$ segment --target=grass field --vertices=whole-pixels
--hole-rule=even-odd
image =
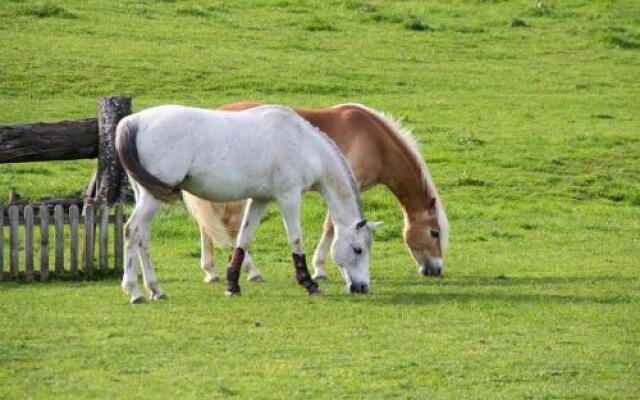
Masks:
[[[267,282],[243,285],[243,298],[225,299],[222,284],[204,285],[199,267],[198,231],[181,204],[165,208],[153,224],[152,257],[168,301],[132,307],[119,287],[119,278],[27,284],[0,283],[0,398],[163,398],[594,399],[637,399],[640,395],[640,8],[638,1],[535,0],[368,1],[272,1],[242,0],[231,2],[149,1],[4,1],[0,3],[0,124],[71,119],[94,115],[98,97],[113,94],[133,96],[135,109],[169,102],[210,108],[231,101],[252,100],[310,107],[357,101],[399,116],[414,132],[446,206],[453,231],[443,279],[420,278],[401,240],[402,217],[393,197],[383,187],[363,194],[368,219],[385,221],[371,250],[372,292],[369,296],[347,296],[336,268],[328,268],[331,280],[322,284],[324,296],[310,299],[294,282],[284,230],[277,210],[271,207],[251,248]],[[87,184],[96,161],[0,165],[0,196],[14,189],[30,200],[73,194]],[[319,237],[324,208],[319,195],[310,194],[304,204],[304,229],[308,254]],[[227,255],[218,251],[219,269]]]

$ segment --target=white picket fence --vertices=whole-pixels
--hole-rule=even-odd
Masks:
[[[42,281],[48,280],[50,275],[50,262],[53,261],[53,272],[57,275],[69,274],[78,276],[80,271],[86,276],[90,276],[96,268],[94,257],[98,255],[97,264],[100,272],[107,272],[111,270],[122,271],[123,265],[123,235],[124,215],[122,203],[110,208],[106,205],[98,206],[86,203],[81,214],[78,205],[71,205],[67,211],[60,205],[55,206],[52,216],[46,204],[35,207],[28,205],[21,208],[15,204],[8,208],[8,217],[5,217],[4,207],[0,206],[0,280],[18,279],[22,271],[27,282],[33,281],[35,264],[34,255],[39,256],[39,276]],[[8,260],[5,265],[5,225],[8,229]],[[109,251],[110,233],[112,230],[112,251]],[[24,252],[24,263],[21,262],[21,242]],[[35,236],[39,242],[39,252],[34,243]],[[49,252],[51,239],[53,239],[53,253]],[[50,232],[50,225],[53,225],[53,232]],[[79,250],[81,245],[82,253],[80,258]],[[7,263],[9,268],[5,271]]]

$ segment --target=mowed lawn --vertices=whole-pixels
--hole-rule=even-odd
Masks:
[[[115,398],[537,399],[637,399],[640,393],[640,4],[636,1],[533,0],[349,1],[35,1],[0,1],[0,124],[74,119],[93,115],[100,95],[131,95],[136,110],[170,102],[211,108],[229,101],[253,100],[314,108],[355,101],[396,115],[412,128],[445,204],[452,228],[444,278],[421,278],[401,239],[403,217],[392,195],[382,187],[363,194],[367,218],[386,222],[376,235],[371,258],[372,294],[365,296],[348,296],[336,268],[329,266],[330,281],[321,283],[324,296],[310,299],[296,283],[278,208],[271,207],[258,231],[251,250],[267,281],[260,284],[243,283],[243,297],[226,299],[223,284],[202,283],[197,229],[181,203],[165,207],[154,222],[151,254],[168,301],[139,306],[129,305],[116,276],[90,280],[55,279],[47,283],[0,282],[0,399]],[[73,195],[88,183],[96,160],[0,165],[0,198],[15,190],[28,200]],[[320,233],[325,207],[318,194],[305,196],[303,228],[309,258]],[[217,268],[224,268],[228,251],[218,251]]]

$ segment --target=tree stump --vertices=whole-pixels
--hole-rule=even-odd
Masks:
[[[131,98],[119,96],[109,96],[100,98],[98,106],[98,132],[99,136],[98,157],[98,166],[86,192],[88,202],[111,205],[125,200],[128,192],[128,181],[127,176],[119,161],[115,148],[115,134],[117,126],[120,120],[131,113]]]

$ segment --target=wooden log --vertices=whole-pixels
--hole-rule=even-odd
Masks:
[[[102,272],[106,272],[108,268],[108,244],[109,212],[109,208],[106,204],[102,204],[100,208],[100,217],[99,240],[99,248],[100,268]]]
[[[93,270],[94,242],[94,213],[92,204],[86,204],[83,214],[84,214],[85,235],[84,248],[84,272],[87,274],[91,274]]]
[[[124,245],[123,240],[124,224],[124,220],[123,203],[117,203],[115,208],[114,225],[114,270],[118,272],[123,272],[123,257]]]
[[[79,120],[58,122],[54,123],[39,123],[10,126],[0,126],[0,163],[8,163],[41,161],[83,159],[96,158],[98,151],[98,120],[93,118]]]
[[[72,275],[76,275],[78,271],[78,238],[79,216],[79,211],[78,206],[72,205],[69,209],[70,232],[69,236],[70,258],[70,271]]]
[[[4,278],[4,208],[1,204],[0,207],[0,280],[1,282]]]
[[[18,251],[19,233],[19,210],[17,206],[10,206],[9,211],[10,235],[10,271],[11,277],[15,279],[17,277],[19,269],[18,265],[19,259]]]
[[[115,148],[115,131],[120,120],[131,113],[131,98],[119,96],[109,96],[99,99],[98,116],[99,147],[98,149],[98,168],[96,172],[96,182],[95,180],[96,194],[95,199],[100,203],[106,202],[109,206],[118,201],[123,201],[127,191],[127,176],[119,161]]]
[[[54,209],[55,238],[55,270],[56,274],[61,274],[64,270],[64,211],[62,205],[57,205]]]
[[[46,205],[42,205],[39,207],[40,229],[40,278],[42,282],[48,280],[49,274],[49,211]]]
[[[24,208],[25,230],[24,228],[25,236],[25,278],[27,282],[31,282],[33,279],[33,208],[29,205]]]

